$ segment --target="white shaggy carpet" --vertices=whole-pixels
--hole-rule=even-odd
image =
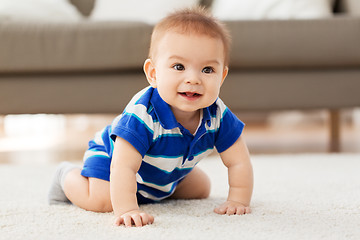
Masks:
[[[48,206],[46,202],[47,190],[56,165],[40,163],[32,164],[0,164],[0,239],[94,239],[98,240],[107,239],[212,239],[277,239],[324,239],[329,240],[360,239],[360,154],[343,154],[327,155],[317,154],[303,155],[259,155],[252,156],[255,176],[255,186],[252,204],[253,214],[241,216],[221,216],[211,212],[215,206],[225,200],[227,192],[227,179],[226,170],[217,156],[203,160],[200,165],[210,175],[212,182],[212,193],[210,198],[205,200],[192,200],[170,201],[161,204],[147,205],[142,208],[155,216],[155,224],[141,228],[113,227],[113,213],[95,213],[82,210],[74,206]]]

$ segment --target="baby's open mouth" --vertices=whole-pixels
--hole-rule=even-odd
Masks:
[[[181,95],[188,97],[195,97],[202,96],[200,94],[193,92],[180,92]]]

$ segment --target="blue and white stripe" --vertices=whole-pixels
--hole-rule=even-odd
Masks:
[[[122,137],[134,146],[144,158],[136,177],[138,189],[138,193],[144,198],[154,201],[159,201],[170,196],[175,190],[177,185],[196,165],[199,161],[207,156],[213,151],[215,146],[219,152],[224,151],[236,141],[242,132],[244,125],[225,105],[219,98],[212,106],[202,110],[202,118],[197,131],[194,136],[179,124],[176,120],[168,104],[163,101],[155,88],[148,87],[136,94],[127,106],[122,114],[114,119],[113,123],[95,136],[94,140],[90,142],[90,148],[86,153],[84,159],[94,156],[112,158],[113,142],[117,136]]]

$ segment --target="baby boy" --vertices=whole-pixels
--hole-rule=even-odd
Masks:
[[[150,86],[137,93],[129,103],[122,114],[114,119],[113,123],[96,134],[84,156],[84,164],[82,170],[69,163],[64,163],[59,166],[49,193],[49,204],[70,202],[84,209],[99,212],[107,212],[114,211],[116,225],[135,226],[142,226],[153,223],[154,217],[140,208],[141,204],[157,202],[167,198],[180,199],[200,199],[208,197],[210,190],[210,181],[206,174],[196,165],[216,148],[224,164],[228,168],[229,182],[229,193],[226,201],[213,210],[218,214],[239,215],[250,213],[250,203],[253,186],[253,174],[248,150],[241,135],[244,125],[226,106],[219,97],[220,88],[228,73],[228,66],[230,37],[224,26],[201,8],[180,10],[165,18],[155,26],[152,36],[149,57],[145,62],[143,68]]]

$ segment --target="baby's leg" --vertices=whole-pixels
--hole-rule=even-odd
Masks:
[[[206,198],[209,196],[210,192],[210,181],[208,177],[199,167],[195,167],[179,184],[176,189],[174,193],[171,197],[177,199],[199,199]]]
[[[104,180],[96,178],[88,178],[81,175],[81,169],[72,169],[67,175],[64,182],[64,191],[67,197],[71,202],[79,207],[89,211],[102,212],[112,212],[112,207],[110,197],[110,183]]]
[[[66,176],[69,172],[75,168],[79,168],[79,167],[71,163],[67,162],[62,162],[57,168],[52,181],[48,194],[48,202],[50,205],[67,204],[71,203],[66,196],[63,190],[64,182]]]

